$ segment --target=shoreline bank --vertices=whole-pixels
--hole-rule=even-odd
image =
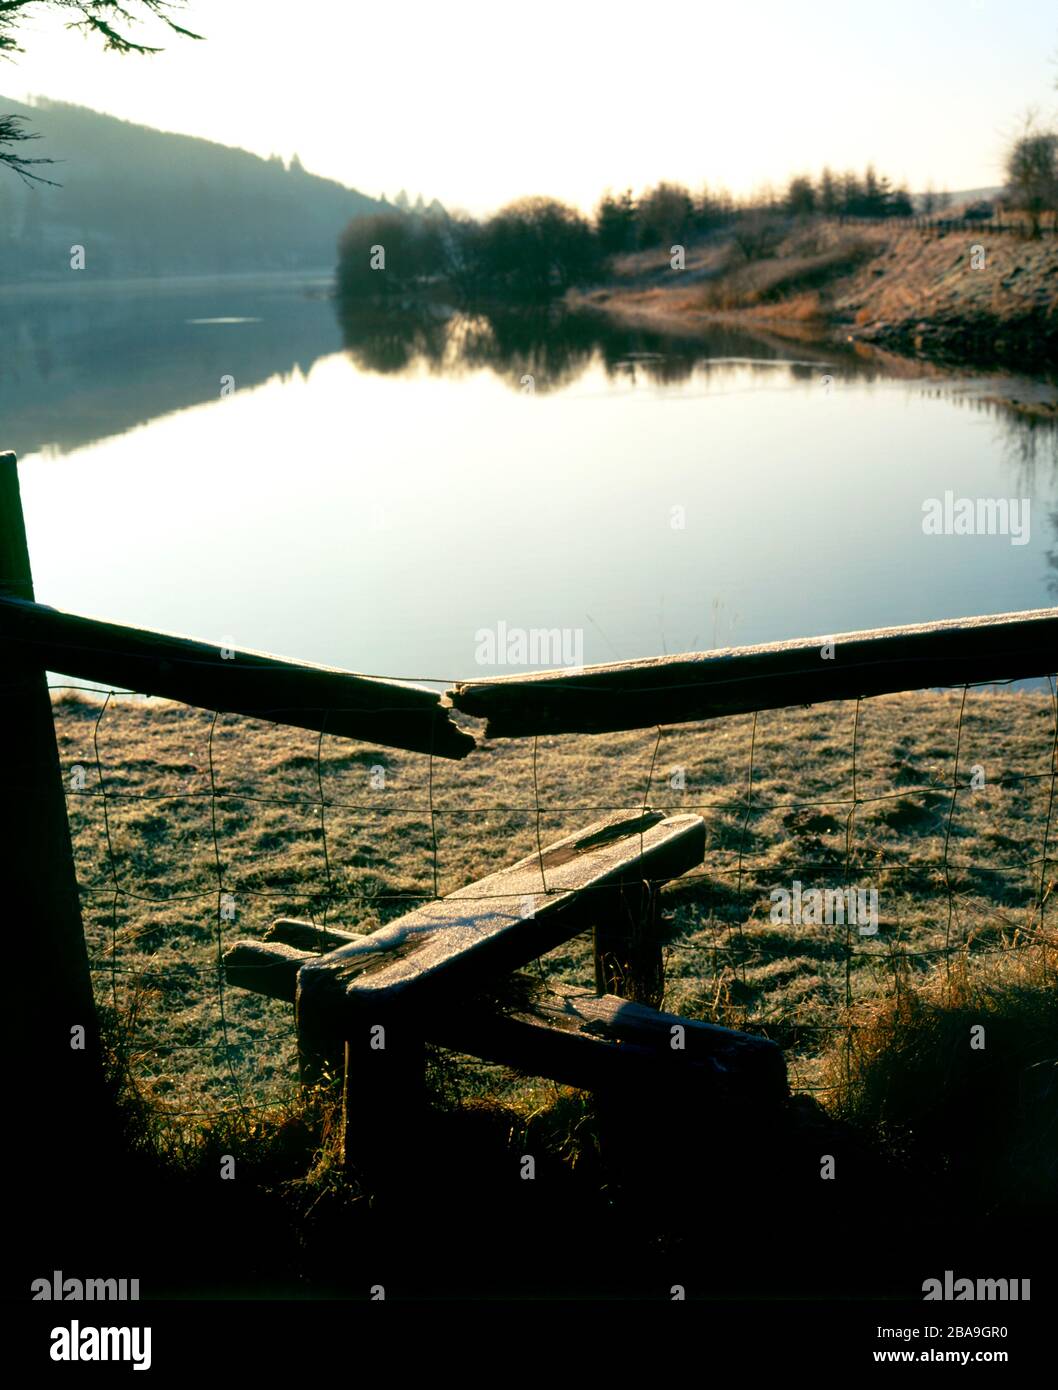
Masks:
[[[925,233],[920,231],[820,223],[791,228],[766,255],[747,260],[731,236],[718,234],[686,249],[684,270],[673,270],[658,250],[616,258],[609,282],[565,296],[569,308],[602,313],[616,322],[683,335],[723,324],[785,341],[881,350],[911,362],[980,370],[1001,368],[1021,374],[1053,376],[1058,365],[1058,238],[1025,239],[1012,233],[967,232]]]

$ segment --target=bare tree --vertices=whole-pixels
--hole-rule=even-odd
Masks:
[[[1035,113],[1030,112],[1025,118],[1021,133],[1014,139],[1007,153],[1005,167],[1008,200],[1011,206],[1026,213],[1029,219],[1032,237],[1039,236],[1043,213],[1058,207],[1058,132],[1040,129]]]
[[[781,223],[766,210],[757,208],[746,211],[733,226],[732,233],[733,242],[746,263],[770,258],[774,254],[782,236]]]

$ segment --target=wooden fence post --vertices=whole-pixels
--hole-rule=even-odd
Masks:
[[[426,1113],[425,1068],[425,1044],[421,1031],[406,1013],[383,1013],[372,1023],[366,1018],[351,1025],[346,1043],[342,1107],[342,1139],[344,1167],[350,1179],[365,1181],[371,1189],[407,1194],[406,1184],[427,1159],[422,1151]]]
[[[301,1006],[300,1000],[296,1000],[295,1009],[300,1084],[303,1090],[325,1089],[339,1091],[343,1083],[345,1060],[345,1041],[332,1030],[321,1030],[314,1027],[312,1019]]]
[[[5,1012],[15,1030],[15,1051],[7,1053],[24,1096],[9,1108],[20,1133],[30,1137],[42,1160],[69,1166],[98,1151],[107,1132],[101,1051],[51,704],[44,670],[30,659],[0,649],[0,842],[3,848],[5,904],[11,921],[29,924],[17,934],[17,972],[7,980]],[[0,453],[0,596],[33,600],[33,587],[14,453]]]
[[[657,886],[646,881],[622,887],[600,913],[593,930],[593,943],[596,989],[599,994],[611,994],[654,1007],[659,1007],[664,993],[664,972],[659,915],[659,892]]]

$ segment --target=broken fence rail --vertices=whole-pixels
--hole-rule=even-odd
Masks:
[[[702,653],[460,682],[447,695],[455,710],[486,720],[486,738],[504,738],[563,733],[597,733],[701,721],[734,714],[928,688],[955,686],[1046,675],[1058,668],[1058,607],[840,634]]]
[[[443,696],[430,689],[152,631],[72,614],[34,602],[13,453],[0,453],[0,490],[6,500],[0,522],[0,649],[27,667],[159,696],[215,711],[236,713],[400,749],[459,760],[477,747],[476,738],[453,722],[452,711],[486,720],[486,739],[566,733],[601,733],[702,721],[734,714],[905,691],[1043,676],[1058,668],[1058,608],[991,615],[608,664],[456,682]]]
[[[475,746],[473,737],[456,727],[435,692],[269,655],[77,616],[26,600],[0,597],[0,643],[40,667],[78,678],[172,699],[192,706],[240,714],[378,744],[450,758],[462,758]]]
[[[913,690],[1042,676],[1058,669],[1058,608],[958,619],[631,661],[456,682],[443,696],[428,689],[239,649],[228,654],[219,644],[129,627],[69,613],[16,597],[0,597],[0,643],[39,666],[81,679],[162,696],[196,707],[241,714],[443,758],[462,759],[476,747],[476,739],[452,721],[452,711],[486,720],[486,739],[569,733],[601,733],[702,721],[743,713]]]

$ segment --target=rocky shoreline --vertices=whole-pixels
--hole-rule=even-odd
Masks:
[[[993,367],[999,365],[1022,371],[1045,371],[1058,369],[1058,317],[1039,314],[1006,320],[980,318],[939,320],[911,319],[896,323],[879,322],[851,334],[854,340],[878,346],[907,357],[921,357],[944,365]],[[849,334],[849,325],[841,325],[839,330]]]

